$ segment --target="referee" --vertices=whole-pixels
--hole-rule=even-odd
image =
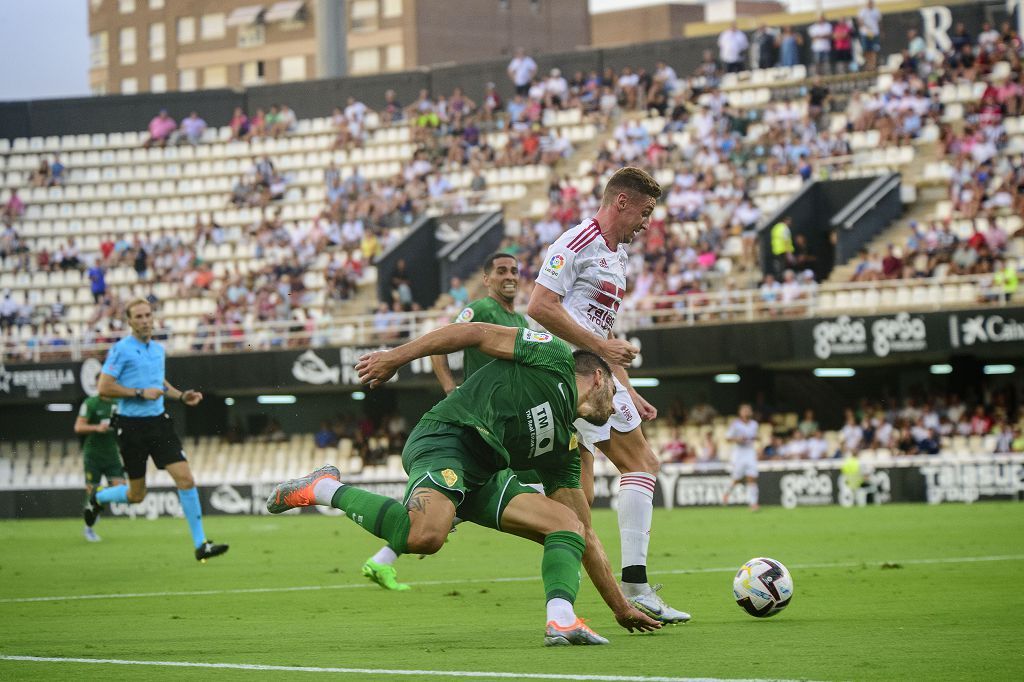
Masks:
[[[165,380],[165,349],[151,338],[153,319],[151,305],[144,299],[134,299],[126,305],[126,317],[132,333],[112,346],[100,375],[98,388],[100,396],[119,400],[117,419],[117,435],[129,483],[100,490],[89,499],[95,515],[101,512],[105,504],[112,502],[140,503],[145,497],[147,460],[151,457],[158,468],[168,471],[176,484],[182,509],[193,539],[196,560],[203,561],[227,552],[228,544],[215,544],[207,539],[203,530],[201,504],[190,468],[170,417],[164,410],[164,397],[179,401],[192,408],[204,398],[200,392],[193,390],[180,391]]]

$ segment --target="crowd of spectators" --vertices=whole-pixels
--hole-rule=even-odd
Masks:
[[[322,421],[313,437],[315,448],[320,449],[338,447],[342,440],[352,441],[352,456],[360,458],[363,466],[384,465],[389,455],[400,455],[409,431],[407,421],[397,410],[375,417],[365,413],[359,416],[340,414],[332,419]]]

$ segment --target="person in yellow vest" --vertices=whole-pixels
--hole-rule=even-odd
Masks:
[[[794,250],[791,228],[792,220],[791,216],[786,216],[773,226],[770,233],[772,257],[772,268],[776,278],[780,279],[783,273],[789,266],[793,258]]]
[[[848,488],[854,495],[855,504],[862,506],[866,505],[868,496],[873,496],[877,505],[877,492],[867,478],[873,472],[873,467],[862,463],[856,450],[851,450],[840,466],[840,472]]]
[[[1019,286],[1019,277],[1015,266],[1012,262],[1008,263],[1000,259],[996,263],[993,279],[993,287],[996,293],[1001,294],[1004,301],[1009,302],[1016,293]]]

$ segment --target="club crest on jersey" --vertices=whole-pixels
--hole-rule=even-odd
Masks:
[[[562,254],[558,253],[549,258],[543,269],[543,272],[548,275],[553,277],[557,276],[566,263],[566,259]]]
[[[446,469],[441,472],[441,475],[445,482],[449,486],[454,486],[458,479],[457,474],[451,469]]]
[[[548,343],[554,338],[550,333],[544,332],[538,332],[528,329],[523,329],[523,341],[541,343]]]
[[[469,307],[465,307],[459,314],[456,318],[455,323],[464,323],[469,322],[473,319],[474,315],[474,310]]]
[[[570,438],[568,449],[571,451],[578,447],[578,435],[574,431]]]

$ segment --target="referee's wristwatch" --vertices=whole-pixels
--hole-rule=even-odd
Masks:
[[[143,389],[137,388],[135,390],[135,395],[136,399],[142,399],[143,397]]]

